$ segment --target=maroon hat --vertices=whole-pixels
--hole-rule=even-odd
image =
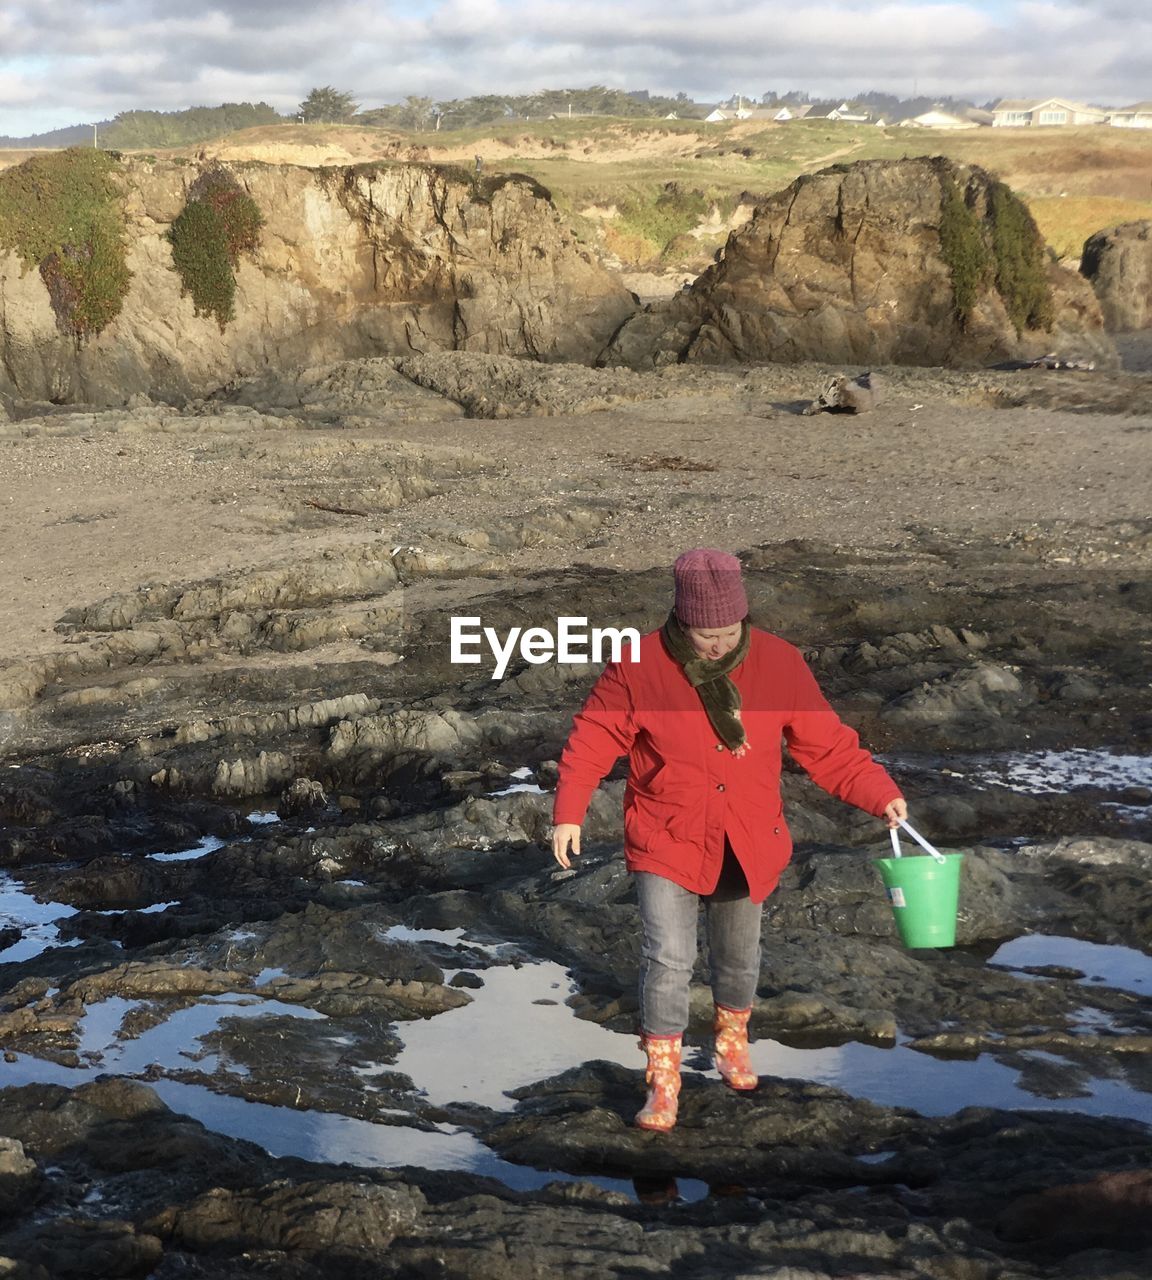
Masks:
[[[674,564],[675,596],[674,611],[680,622],[687,627],[714,628],[730,626],[743,620],[748,614],[748,602],[741,576],[741,565],[736,556],[717,549],[696,548],[680,555]]]

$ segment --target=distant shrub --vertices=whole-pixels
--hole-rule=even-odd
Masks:
[[[1044,241],[1028,208],[1003,182],[992,183],[989,193],[989,216],[991,223],[992,255],[995,266],[995,286],[1019,335],[1025,329],[1050,329],[1054,320],[1054,306],[1047,271],[1047,255]]]
[[[254,252],[259,247],[259,236],[264,220],[258,206],[231,174],[217,165],[200,174],[190,187],[185,207],[169,229],[168,238],[172,248],[173,264],[181,278],[184,292],[191,296],[197,315],[214,315],[222,332],[235,313],[236,271],[241,254]]]
[[[117,165],[116,155],[94,149],[73,149],[35,157],[0,174],[0,247],[15,251],[27,268],[37,267],[48,290],[58,329],[81,340],[101,332],[120,312],[131,278],[125,258],[123,214],[112,177]]]
[[[664,185],[654,194],[650,192],[632,193],[617,202],[618,214],[617,229],[623,237],[646,242],[647,251],[638,255],[635,260],[659,258],[671,243],[697,226],[710,212],[713,202],[700,190],[686,190],[673,181]]]

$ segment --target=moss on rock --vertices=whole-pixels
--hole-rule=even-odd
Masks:
[[[0,174],[0,247],[14,251],[27,268],[37,267],[49,292],[58,329],[81,340],[99,333],[119,314],[132,276],[126,265],[122,208],[112,177],[118,162],[117,155],[95,149],[70,149],[58,153],[34,157]]]
[[[189,189],[187,202],[168,233],[175,268],[180,275],[184,291],[191,296],[197,315],[213,315],[222,330],[235,315],[236,271],[241,254],[255,252],[264,220],[256,203],[229,172],[216,165],[201,173]]]
[[[954,179],[947,173],[941,176],[941,206],[940,237],[942,254],[951,274],[954,312],[957,323],[964,329],[981,291],[987,282],[992,262],[991,255],[985,241],[980,219],[968,203]]]
[[[995,265],[995,284],[1018,334],[1025,329],[1050,329],[1054,319],[1052,292],[1048,277],[1045,243],[1030,212],[1021,199],[1004,183],[997,181],[992,184],[989,194],[989,215],[991,223],[992,252]]]
[[[941,252],[951,274],[955,318],[960,328],[965,328],[982,291],[990,284],[996,289],[1019,336],[1023,331],[1049,329],[1054,321],[1054,310],[1043,239],[1027,206],[1005,183],[991,179],[981,170],[973,170],[964,190],[958,185],[951,162],[939,161],[941,197],[940,234]]]

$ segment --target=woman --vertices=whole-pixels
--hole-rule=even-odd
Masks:
[[[580,851],[580,828],[593,792],[621,754],[629,756],[630,774],[624,797],[625,860],[636,881],[643,933],[640,981],[641,1045],[647,1056],[648,1097],[635,1122],[644,1129],[669,1130],[676,1124],[682,1035],[687,1025],[699,903],[704,901],[714,1002],[714,1063],[726,1085],[743,1091],[758,1086],[749,1058],[747,1027],[758,979],[761,911],[792,853],[780,796],[781,740],[819,786],[895,826],[908,812],[899,788],[828,705],[796,647],[747,623],[747,600],[737,557],[711,548],[682,553],[674,565],[675,606],[663,628],[642,638],[637,659],[607,666],[577,716],[562,755],[554,807],[553,854],[562,868]]]

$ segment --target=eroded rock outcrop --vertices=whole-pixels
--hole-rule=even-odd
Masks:
[[[1036,356],[1057,350],[1115,365],[1116,353],[1104,330],[1099,305],[1081,277],[1051,263],[1030,215],[1016,196],[982,170],[941,159],[920,158],[895,161],[863,161],[803,176],[759,206],[750,223],[732,234],[718,262],[668,304],[653,307],[627,322],[606,353],[606,361],[644,368],[685,360],[712,363],[814,360],[845,363],[968,366]]]
[[[1127,223],[1097,232],[1085,242],[1080,270],[1095,288],[1108,329],[1120,332],[1144,329],[1152,326],[1152,220]]]
[[[121,312],[104,330],[82,343],[60,329],[46,283],[12,252],[0,260],[0,389],[27,399],[122,404],[136,392],[176,400],[269,366],[309,365],[345,357],[456,349],[550,359],[590,360],[635,307],[631,294],[576,242],[557,214],[546,191],[527,178],[472,179],[465,171],[444,167],[385,164],[338,169],[248,165],[234,174],[263,217],[258,248],[237,262],[234,316],[224,327],[210,314],[197,315],[191,296],[184,296],[167,237],[200,173],[195,167],[125,161],[114,177],[122,188],[126,263],[132,275]]]

